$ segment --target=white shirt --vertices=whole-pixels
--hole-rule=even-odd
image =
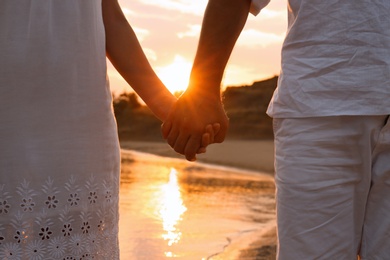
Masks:
[[[288,0],[288,29],[282,50],[282,68],[277,88],[271,101],[267,113],[271,116],[280,118],[343,115],[381,115],[390,114],[390,1],[386,0],[369,1],[361,0],[346,0],[342,1],[334,0]],[[256,15],[269,1],[253,0],[251,12]]]

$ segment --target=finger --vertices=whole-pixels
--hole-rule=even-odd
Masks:
[[[174,124],[173,124],[169,133],[166,139],[168,144],[173,148],[174,148],[176,141],[179,135],[179,128]]]
[[[189,135],[182,132],[180,132],[175,142],[174,147],[173,147],[176,152],[184,155],[185,149],[186,146],[190,136]]]
[[[207,124],[205,128],[204,129],[204,134],[208,134],[208,138],[207,143],[206,142],[203,146],[203,137],[202,140],[202,146],[206,147],[210,144],[214,142],[214,132],[213,127],[210,123],[208,126]]]
[[[196,159],[196,153],[199,149],[200,148],[201,140],[202,137],[197,135],[192,135],[189,139],[185,148],[185,155],[187,160],[191,161],[195,161]]]
[[[211,143],[210,140],[210,134],[208,133],[204,133],[202,136],[202,140],[200,149],[201,148],[205,148]]]
[[[175,117],[177,113],[176,112],[177,103],[175,104],[174,104],[172,108],[171,108],[169,113],[166,119],[163,123],[161,127],[161,131],[164,139],[167,139],[169,134],[172,129],[173,123],[175,121]]]
[[[172,128],[172,123],[169,119],[168,121],[163,122],[162,126],[161,124],[161,129],[162,135],[164,139],[168,139],[167,138]]]
[[[227,132],[227,130],[229,126],[229,121],[227,121],[227,125],[223,127],[221,126],[220,125],[220,130],[218,132],[215,136],[215,142],[218,143],[222,143],[225,139]]]

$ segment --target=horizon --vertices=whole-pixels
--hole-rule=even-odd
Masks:
[[[119,0],[123,11],[138,38],[151,65],[163,82],[171,92],[183,90],[187,87],[191,66],[197,47],[204,10],[207,4],[207,0],[199,0],[195,2],[188,0]],[[238,86],[249,85],[279,75],[280,71],[280,52],[287,26],[287,10],[285,1],[274,0],[256,16],[249,14],[247,22],[238,40],[227,65],[222,83],[222,90],[229,86]],[[108,60],[108,74],[112,91],[114,95],[133,91],[116,71]]]

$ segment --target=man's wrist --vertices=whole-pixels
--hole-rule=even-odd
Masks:
[[[201,83],[202,82],[198,82],[195,84],[190,84],[186,91],[185,90],[186,95],[188,95],[192,97],[192,99],[200,99],[209,100],[214,102],[218,101],[221,102],[221,92],[219,82],[218,84],[209,82]]]

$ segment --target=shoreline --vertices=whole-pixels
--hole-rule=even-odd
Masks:
[[[188,185],[199,185],[196,187],[207,187],[198,196],[196,201],[201,202],[198,206],[221,193],[214,194],[210,189],[213,185],[209,183],[218,181],[225,189],[231,188],[235,185],[242,187],[247,187],[245,183],[260,182],[273,182],[273,141],[244,141],[228,140],[221,144],[209,146],[207,153],[199,156],[194,169],[191,162],[183,160],[183,156],[174,152],[168,144],[161,142],[129,141],[121,142],[122,156],[136,156],[143,168],[145,165],[142,160],[153,161],[159,165],[166,167],[172,164],[187,170],[183,172],[192,178],[186,178]],[[253,210],[253,224],[243,221],[234,232],[229,231],[226,235],[227,243],[211,255],[206,259],[236,259],[240,258],[251,259],[265,259],[269,260],[276,259],[276,220],[272,212],[274,208],[274,199],[272,189],[267,186],[261,186],[256,194],[247,193],[247,203],[254,203]],[[240,225],[249,223],[253,227],[249,228],[244,228]],[[193,210],[194,204],[192,203],[187,206],[189,211]],[[262,213],[258,215],[256,209],[261,205]],[[221,237],[218,241],[213,238],[212,243],[221,243]],[[200,215],[207,220],[208,210],[206,214]],[[237,205],[241,205],[239,200],[236,200]],[[170,158],[166,163],[164,157]],[[238,206],[237,215],[241,213]],[[200,168],[203,173],[197,174]],[[206,206],[201,206],[197,211],[202,209]],[[241,192],[245,193],[246,189],[244,188]],[[233,196],[237,191],[229,194]],[[215,201],[211,199],[208,203]],[[202,165],[206,166],[203,170]],[[211,193],[205,196],[207,192]],[[243,216],[239,215],[238,219]]]
[[[227,140],[221,144],[215,144],[208,146],[206,154],[197,155],[197,162],[222,166],[257,172],[261,172],[270,175],[274,175],[274,155],[273,140],[256,140],[252,141],[244,140]],[[165,157],[185,159],[183,156],[177,153],[167,144],[163,142],[131,141],[120,141],[121,149],[130,150],[153,154]]]

